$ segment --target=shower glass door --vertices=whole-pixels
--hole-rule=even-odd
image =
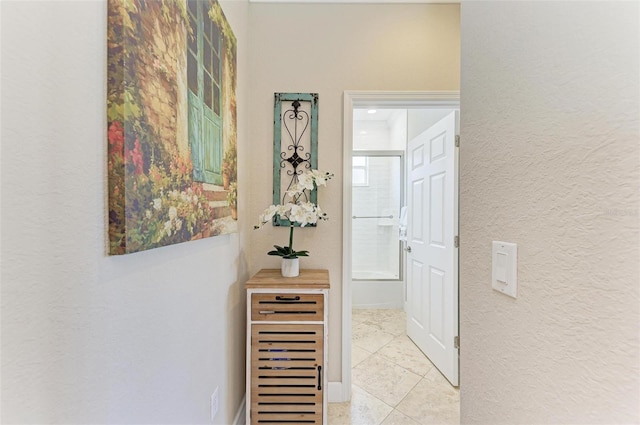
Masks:
[[[403,158],[401,152],[366,152],[358,151],[353,153],[352,162],[352,278],[356,280],[402,280],[401,249],[398,228],[401,204],[403,197]]]

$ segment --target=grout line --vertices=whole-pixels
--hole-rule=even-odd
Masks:
[[[397,405],[398,407],[408,396],[418,385],[424,378],[422,376],[416,383],[405,395],[402,399]],[[399,412],[404,414],[407,416],[405,413],[399,410]]]
[[[384,423],[384,422],[395,410],[395,408],[393,408],[391,412],[384,417],[380,423],[380,424]]]
[[[358,388],[369,396],[377,400],[392,409],[387,416],[384,417],[377,425],[381,424],[387,417],[389,415],[395,410],[395,407],[391,406],[385,402],[369,392],[367,390],[356,384],[352,384],[352,386],[354,386]]]

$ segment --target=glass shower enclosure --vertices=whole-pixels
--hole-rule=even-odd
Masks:
[[[404,194],[403,151],[354,151],[352,159],[352,280],[357,281],[402,281],[402,253],[399,235],[399,217]]]

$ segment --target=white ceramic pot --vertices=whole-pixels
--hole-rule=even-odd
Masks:
[[[288,259],[286,258],[282,258],[281,273],[283,277],[295,277],[299,275],[299,258]]]

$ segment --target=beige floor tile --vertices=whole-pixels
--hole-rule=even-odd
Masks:
[[[351,417],[350,412],[351,406],[351,402],[346,402],[342,403],[328,403],[328,425],[351,425]]]
[[[423,376],[427,374],[434,366],[419,348],[405,335],[401,335],[396,338],[378,350],[377,354],[382,356],[396,364],[418,375]]]
[[[363,349],[369,352],[374,353],[380,348],[395,338],[393,335],[382,331],[363,323],[354,327],[352,334],[352,343],[358,347]]]
[[[380,425],[393,409],[380,400],[358,387],[357,385],[352,385],[352,398],[350,403],[333,403],[329,404],[329,410],[328,423],[331,425]]]
[[[406,326],[406,318],[405,314],[402,310],[390,309],[380,309],[376,310],[364,310],[368,312],[361,315],[364,320],[362,322],[377,329],[391,334],[397,336],[405,334]]]
[[[438,370],[433,368],[397,406],[397,410],[424,425],[440,424],[445,425],[458,425],[460,421],[459,408],[459,391],[455,388],[442,376]]]
[[[459,424],[459,391],[450,384],[411,341],[406,335],[406,318],[403,310],[381,309],[353,310],[352,345],[352,401],[347,403],[329,403],[328,424],[333,425],[410,425]]]
[[[452,386],[450,382],[444,377],[438,369],[434,367],[430,372],[426,374],[424,378],[435,383],[437,385],[439,385],[447,389],[452,391],[459,396],[459,388]]]
[[[353,344],[352,343],[351,358],[352,364],[352,368],[356,366],[371,355],[373,355],[371,353]]]
[[[399,317],[405,314],[401,309],[353,309],[352,312],[354,315],[358,315],[362,321],[378,321],[387,320],[391,317]]]
[[[374,314],[374,310],[368,309],[352,309],[352,323],[354,324],[358,324],[362,323],[366,320],[371,318]]]
[[[352,369],[352,377],[353,383],[359,386],[369,393],[378,398],[390,406],[395,407],[421,379],[421,377],[387,360],[381,356],[374,354],[363,361],[357,366]]]
[[[407,416],[398,411],[399,410],[394,409],[384,420],[381,425],[420,425],[420,424]]]

